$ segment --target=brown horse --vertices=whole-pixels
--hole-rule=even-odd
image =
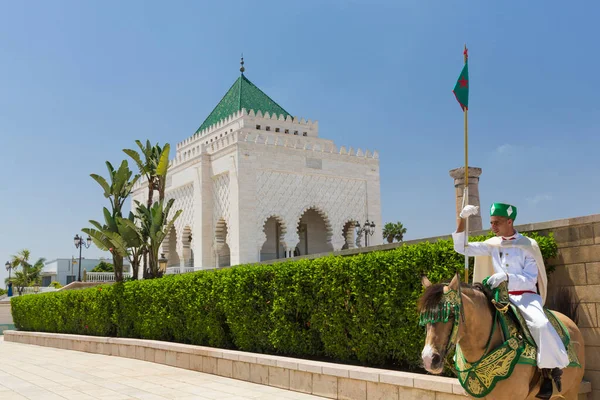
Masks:
[[[443,371],[444,361],[452,332],[455,318],[459,318],[457,334],[454,339],[459,345],[466,361],[473,362],[480,359],[503,343],[502,332],[494,318],[494,309],[487,297],[480,288],[463,284],[460,289],[462,304],[462,315],[453,315],[445,322],[427,323],[425,343],[422,354],[424,368],[430,373],[439,374]],[[533,400],[538,392],[541,382],[539,370],[536,366],[517,364],[509,377],[498,382],[493,390],[483,398],[491,400]],[[576,400],[585,369],[584,341],[581,332],[573,321],[565,315],[555,311],[556,315],[569,331],[571,340],[574,344],[581,368],[571,367],[563,369],[562,382],[562,391],[559,395],[555,389],[553,398],[563,398],[567,400]],[[458,291],[460,281],[456,275],[449,284],[433,284],[424,276],[422,282],[426,289],[419,302],[419,312],[426,311],[442,300],[442,295],[452,290]],[[492,331],[493,324],[498,326]]]

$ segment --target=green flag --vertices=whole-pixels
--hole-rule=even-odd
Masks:
[[[466,62],[463,68],[455,86],[453,92],[463,111],[466,109],[468,110],[469,86],[468,66],[468,62]]]

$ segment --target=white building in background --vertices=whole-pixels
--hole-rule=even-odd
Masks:
[[[369,245],[382,244],[379,161],[377,152],[336,146],[331,139],[320,138],[318,122],[292,116],[245,77],[242,61],[241,75],[193,135],[177,145],[175,157],[170,163],[166,197],[175,199],[174,209],[183,209],[182,214],[163,243],[163,252],[168,259],[168,273],[185,272],[301,255],[334,251],[355,247],[355,221],[362,225],[367,220],[375,223],[375,232],[369,239]],[[147,196],[146,183],[138,181],[131,200],[145,203]]]
[[[59,258],[45,263],[41,273],[42,277],[41,287],[45,287],[49,286],[51,282],[56,281],[64,286],[74,281],[77,281],[79,272],[79,259],[71,258]],[[90,259],[82,258],[81,263],[81,276],[83,281],[84,271],[89,272],[98,265],[102,261],[112,264],[112,259]],[[130,271],[129,261],[125,258],[123,267],[124,271]]]

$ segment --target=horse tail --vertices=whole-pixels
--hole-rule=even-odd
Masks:
[[[578,310],[581,300],[576,300],[573,292],[565,287],[559,287],[551,292],[554,292],[548,297],[546,305],[547,308],[561,313],[569,318],[577,325],[579,324],[579,314]]]

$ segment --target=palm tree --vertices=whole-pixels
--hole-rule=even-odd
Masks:
[[[159,193],[159,202],[164,200],[166,185],[166,179],[168,168],[170,148],[170,144],[166,143],[162,149],[158,144],[152,146],[149,140],[146,141],[145,147],[140,140],[135,140],[144,158],[135,150],[129,149],[122,150],[134,160],[138,167],[141,175],[147,179],[148,194],[146,206],[148,209],[152,208],[154,191],[157,190]],[[144,271],[144,278],[148,278],[150,273],[147,255],[147,248],[142,251],[145,266]],[[148,238],[145,236],[145,244]]]
[[[115,277],[116,282],[123,282],[123,258],[128,256],[128,252],[123,250],[123,246],[119,246],[115,245],[117,241],[124,241],[119,236],[119,218],[122,218],[122,207],[140,176],[136,175],[132,178],[133,173],[129,168],[127,161],[123,160],[118,170],[114,169],[110,162],[106,162],[109,174],[110,185],[103,177],[96,174],[91,174],[91,177],[99,183],[104,190],[104,196],[109,199],[112,210],[109,211],[105,206],[103,210],[105,225],[92,220],[89,222],[97,229],[83,228],[82,231],[89,234],[98,248],[112,252]]]
[[[393,243],[394,239],[401,243],[403,241],[403,237],[407,230],[400,221],[396,223],[388,223],[384,226],[383,233],[383,239],[387,239],[388,243]]]
[[[29,263],[30,253],[29,249],[24,249],[12,256],[10,263],[14,272],[13,277],[6,280],[5,283],[12,282],[17,289],[19,295],[22,295],[24,288],[36,284],[41,284],[41,272],[44,266],[46,259],[44,258],[40,258],[32,265]],[[17,270],[20,266],[21,270]]]
[[[166,184],[166,178],[168,167],[170,148],[170,144],[166,143],[162,149],[158,144],[152,146],[147,139],[146,146],[142,145],[141,141],[136,140],[136,143],[140,149],[144,159],[140,155],[137,151],[130,149],[122,150],[135,161],[139,169],[141,175],[146,177],[148,189],[148,193],[147,208],[152,207],[153,201],[153,193],[156,189],[159,193],[159,201],[164,199]]]
[[[127,219],[117,216],[115,219],[105,207],[104,209],[105,223],[104,225],[92,220],[90,222],[95,228],[83,228],[82,231],[88,234],[92,239],[98,248],[105,251],[110,251],[113,255],[113,268],[115,275],[115,280],[119,282],[123,280],[122,269],[124,257],[128,257],[133,269],[133,279],[137,279],[141,255],[145,247],[145,243],[141,237],[140,228],[133,223],[133,215],[130,211],[130,217]]]
[[[177,210],[169,222],[169,213],[174,202],[174,199],[169,199],[163,208],[163,200],[154,203],[150,209],[136,200],[136,215],[140,223],[140,228],[143,232],[142,236],[148,237],[147,252],[149,256],[149,261],[147,275],[143,278],[153,278],[160,277],[161,273],[158,268],[158,256],[161,245],[176,220],[181,214],[183,210]]]

